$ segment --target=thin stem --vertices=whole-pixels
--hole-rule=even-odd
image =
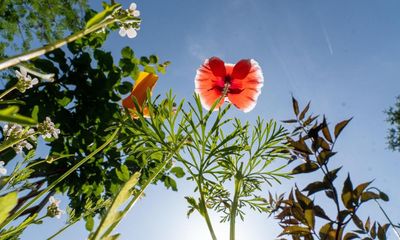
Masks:
[[[49,240],[50,240],[54,238],[60,234],[68,228],[73,225],[77,222],[79,221],[74,221],[72,222],[71,222],[59,230],[54,234],[52,235],[48,238],[46,239]]]
[[[389,223],[392,227],[395,233],[399,240],[400,238],[400,233],[396,230],[396,226],[393,223],[386,212],[381,205],[376,199],[374,199],[375,201],[378,205],[380,209],[383,213],[386,218],[389,222]]]
[[[108,19],[102,22],[91,27],[80,31],[65,38],[48,45],[20,54],[0,62],[0,71],[18,64],[22,62],[27,61],[45,54],[54,50],[61,47],[66,44],[74,41],[86,35],[96,31],[110,24],[111,24],[118,20],[113,18],[112,19]]]
[[[0,225],[0,229],[2,229],[24,212],[25,210],[48,192],[52,190],[56,185],[62,181],[78,168],[83,164],[85,163],[95,155],[101,151],[109,145],[115,138],[118,134],[121,128],[117,128],[112,135],[108,138],[106,142],[75,165],[56,180],[49,185],[46,189],[39,194],[33,199],[15,213],[9,217],[2,223]]]
[[[0,99],[1,99],[11,92],[16,89],[16,86],[14,86],[6,90],[0,94]]]
[[[212,224],[210,217],[208,213],[207,206],[206,206],[204,193],[202,189],[202,185],[200,181],[202,181],[202,176],[203,175],[199,174],[200,177],[199,182],[197,182],[198,187],[200,196],[200,201],[201,207],[203,211],[203,216],[205,219],[210,233],[213,240],[217,240],[217,238],[214,230]]]
[[[230,240],[235,240],[235,230],[236,218],[239,200],[240,195],[240,191],[242,183],[242,182],[241,178],[235,177],[234,190],[234,195],[233,202],[231,207],[230,216]]]

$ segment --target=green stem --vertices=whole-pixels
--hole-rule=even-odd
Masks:
[[[239,200],[242,181],[240,178],[236,177],[235,176],[234,191],[234,195],[233,202],[231,207],[230,216],[230,240],[235,240],[235,230],[236,218]]]
[[[15,56],[0,62],[0,71],[13,66],[40,56],[59,48],[66,44],[74,41],[86,35],[96,31],[104,27],[117,21],[116,19],[109,19],[102,22],[91,27],[80,31],[65,38],[55,42],[33,50]]]
[[[106,142],[75,165],[56,180],[49,185],[46,189],[39,194],[24,206],[11,216],[7,218],[4,222],[0,224],[0,229],[2,229],[15,219],[21,214],[30,206],[43,196],[45,194],[51,190],[59,183],[62,181],[78,168],[83,164],[85,163],[95,155],[101,151],[109,145],[115,138],[118,134],[121,128],[117,128],[112,135],[108,138]]]
[[[11,92],[16,89],[16,86],[14,86],[6,90],[0,94],[0,99],[1,99]]]
[[[18,232],[22,231],[23,228],[27,227],[26,225],[32,224],[36,224],[40,222],[42,220],[48,216],[46,215],[43,216],[33,221],[24,222],[16,228],[8,232],[6,232],[1,235],[2,239],[7,239],[7,237],[12,237],[13,235],[18,233]]]
[[[58,231],[54,234],[48,238],[46,239],[49,240],[50,240],[54,238],[60,234],[68,228],[76,223],[78,221],[74,221],[70,223],[65,226]]]
[[[199,181],[198,185],[200,196],[200,202],[203,214],[204,219],[205,218],[207,225],[208,228],[210,233],[213,240],[217,240],[217,238],[214,230],[212,224],[211,220],[209,216],[205,200],[204,192],[203,192],[201,183]]]

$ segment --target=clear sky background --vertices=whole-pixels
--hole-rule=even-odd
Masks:
[[[383,204],[395,222],[400,222],[400,198],[399,181],[400,153],[387,150],[386,139],[388,125],[385,121],[384,110],[394,104],[396,96],[400,94],[400,0],[375,1],[371,0],[341,0],[337,1],[299,0],[170,0],[137,0],[143,21],[136,39],[121,38],[116,31],[109,38],[105,47],[118,58],[121,47],[131,46],[138,55],[157,54],[161,60],[169,60],[173,63],[168,67],[167,74],[160,77],[155,93],[163,94],[172,88],[178,99],[192,100],[195,71],[206,57],[217,56],[228,62],[234,63],[243,58],[253,58],[258,61],[264,72],[265,83],[257,105],[248,115],[234,109],[230,114],[245,120],[254,121],[258,115],[266,119],[284,120],[292,117],[291,94],[295,96],[303,106],[311,100],[311,112],[326,115],[331,124],[351,117],[355,117],[341,136],[335,148],[338,153],[331,166],[345,165],[337,182],[342,182],[349,171],[354,185],[374,179],[374,184],[388,194],[392,201]],[[179,192],[168,191],[162,185],[149,187],[145,198],[139,202],[123,221],[118,230],[122,235],[121,239],[156,240],[209,240],[207,226],[197,213],[186,219],[187,204],[183,196],[190,195],[194,185],[190,182],[178,181]],[[281,230],[276,221],[266,215],[254,214],[249,212],[245,222],[237,222],[238,240],[269,240],[275,238]],[[65,216],[60,220],[55,220],[31,229],[24,234],[23,239],[45,239],[64,223]],[[296,182],[300,188],[304,187],[306,180],[314,177],[300,175],[290,181],[266,190],[279,193],[290,190]],[[59,239],[84,239],[87,235],[82,222],[64,233]],[[383,216],[372,201],[362,212],[383,221]],[[217,227],[218,239],[228,239],[227,226],[222,224]],[[100,3],[92,0],[92,7],[100,11]],[[120,1],[127,9],[130,2]],[[396,239],[392,232],[388,239]],[[219,220],[216,215],[213,220],[216,224]]]

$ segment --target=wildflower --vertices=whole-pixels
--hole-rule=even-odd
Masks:
[[[5,165],[4,161],[0,161],[0,176],[8,174],[7,173],[7,169],[3,166]]]
[[[20,139],[24,139],[12,145],[13,149],[18,153],[22,152],[22,151],[25,147],[28,151],[29,150],[33,148],[33,145],[28,141],[25,139],[30,139],[31,141],[35,141],[36,139],[34,135],[35,133],[34,129],[31,128],[27,129],[23,128],[21,125],[17,124],[5,124],[3,128],[3,134],[5,138],[5,141],[9,141],[12,142],[17,141]]]
[[[27,73],[26,69],[24,68],[20,68],[20,71],[16,70],[15,72],[18,79],[18,81],[16,85],[16,87],[19,91],[23,93],[28,89],[32,88],[34,85],[38,84],[38,80],[37,78],[33,78],[33,80]]]
[[[137,10],[137,6],[136,3],[131,3],[129,9],[127,9],[128,14],[134,17],[138,17],[140,16],[140,12],[141,11]]]
[[[139,117],[134,113],[134,112],[136,108],[132,97],[136,98],[139,107],[142,107],[145,102],[147,98],[147,92],[148,88],[151,92],[152,91],[159,77],[155,74],[144,72],[140,72],[138,78],[135,82],[130,95],[121,102],[123,106],[131,111],[131,116],[136,119]],[[144,117],[149,117],[149,111],[147,107],[143,108],[143,113]]]
[[[62,214],[66,213],[65,212],[59,208],[60,200],[55,198],[52,195],[49,199],[50,204],[47,208],[47,214],[48,216],[53,218],[56,217],[58,219],[60,219]]]
[[[119,32],[120,36],[124,37],[127,36],[129,38],[135,38],[137,36],[137,32],[135,28],[131,26],[121,26],[120,30]]]
[[[251,111],[255,106],[263,84],[263,77],[261,69],[258,63],[252,59],[242,59],[234,65],[233,64],[225,63],[220,59],[216,57],[209,58],[211,59],[206,59],[203,65],[197,70],[197,74],[195,78],[195,90],[197,94],[199,94],[203,107],[209,110],[216,101],[219,101],[214,110],[218,110],[225,101],[229,102],[239,109],[245,112]]]
[[[54,123],[53,123],[49,117],[46,117],[45,121],[37,125],[38,132],[43,136],[43,138],[53,138],[57,139],[59,134],[60,134],[60,130],[56,128]]]

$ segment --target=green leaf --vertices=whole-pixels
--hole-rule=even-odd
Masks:
[[[343,122],[338,123],[335,127],[334,134],[336,139],[342,131],[346,126],[352,119],[351,117],[350,119],[342,121]]]
[[[156,72],[153,66],[147,65],[144,67],[144,71],[150,73],[156,74]]]
[[[85,218],[86,222],[85,227],[88,231],[92,231],[94,226],[94,220],[92,216],[89,216]]]
[[[170,172],[174,174],[177,178],[182,178],[185,174],[185,173],[181,167],[175,167],[171,169]]]
[[[124,47],[121,51],[121,54],[123,58],[125,58],[130,59],[134,57],[134,51],[129,47],[128,46]]]
[[[97,24],[102,22],[104,20],[110,15],[115,11],[113,10],[115,10],[121,6],[121,4],[115,4],[110,7],[108,6],[102,11],[98,13],[90,19],[87,21],[86,28],[87,29]]]
[[[150,62],[150,61],[147,57],[143,56],[140,58],[140,64],[143,66],[147,66]]]
[[[116,222],[120,221],[121,213],[118,209],[132,196],[131,191],[137,183],[139,179],[140,175],[140,172],[135,172],[132,176],[123,186],[120,191],[114,199],[110,207],[107,212],[107,213],[102,220],[96,231],[96,234],[91,238],[89,239],[94,240],[99,239],[99,237],[105,231]],[[108,236],[102,236],[100,239],[103,239]]]
[[[150,55],[149,58],[150,64],[157,64],[158,62],[158,57],[155,55]]]
[[[16,205],[18,201],[18,196],[17,192],[12,192],[2,197],[0,197],[0,223],[4,221],[8,216],[11,211]]]
[[[17,106],[11,106],[0,110],[0,121],[7,122],[15,123],[25,125],[34,125],[38,123],[34,120],[34,119],[17,114],[17,113],[19,109]]]

